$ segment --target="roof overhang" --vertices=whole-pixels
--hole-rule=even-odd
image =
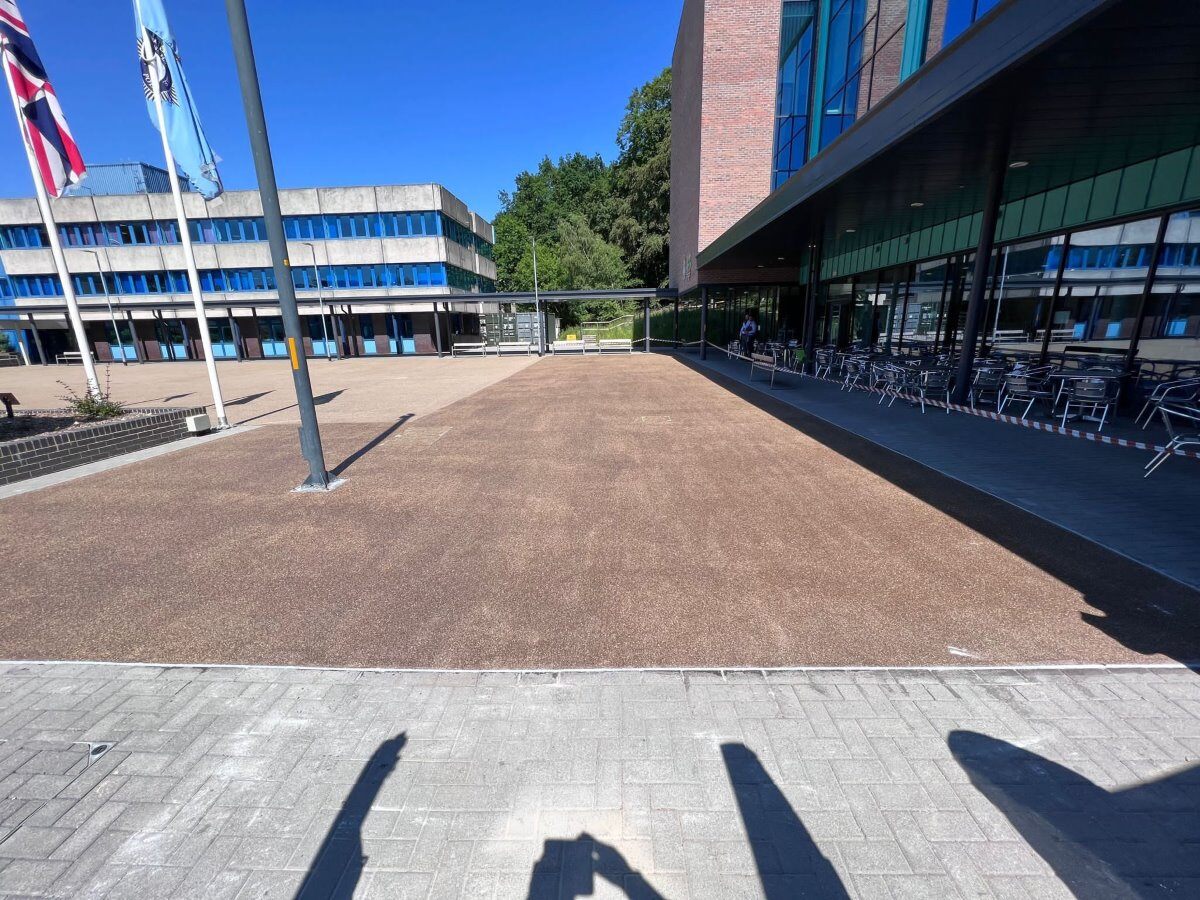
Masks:
[[[751,268],[763,260],[792,255],[820,237],[828,250],[845,232],[870,229],[872,240],[884,240],[982,210],[989,145],[1007,131],[1011,138],[1007,160],[1028,162],[1026,167],[1006,173],[1004,200],[1016,199],[1200,143],[1200,3],[1166,0],[1007,0],[880,102],[805,167],[701,252],[697,263],[706,271]]]

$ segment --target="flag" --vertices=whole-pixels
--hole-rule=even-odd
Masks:
[[[151,120],[158,127],[156,96],[161,97],[168,142],[176,162],[196,190],[210,201],[224,192],[217,166],[217,159],[204,133],[192,94],[183,72],[178,46],[169,25],[161,0],[133,0],[139,26],[138,45],[144,91]]]
[[[18,8],[13,0],[0,0],[0,60],[11,83],[14,101],[20,112],[18,123],[28,147],[32,150],[38,173],[49,196],[59,197],[67,186],[80,182],[86,174],[86,167],[65,120],[57,97]]]

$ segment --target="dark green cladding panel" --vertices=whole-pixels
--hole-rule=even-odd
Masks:
[[[1021,219],[1021,235],[1035,233],[1040,230],[1042,216],[1045,204],[1045,193],[1026,198],[1023,213]]]
[[[1024,209],[1024,199],[1011,201],[1006,207],[1004,220],[1001,224],[999,235],[1000,241],[1007,241],[1015,239],[1019,232]]]
[[[1111,217],[1114,213],[1123,170],[1112,171],[1095,177],[1090,205],[1088,211],[1088,220],[1095,221]]]
[[[930,231],[929,252],[932,256],[943,252],[943,238],[947,227],[945,223],[941,223],[931,227]]]
[[[1067,189],[1067,199],[1063,219],[1063,226],[1068,228],[1087,222],[1094,180],[1089,178],[1069,185]]]
[[[1127,215],[1148,208],[1147,200],[1156,160],[1149,160],[1125,168],[1118,193],[1115,211],[1116,215]]]
[[[974,247],[978,245],[982,229],[983,217],[982,211],[974,214],[969,217],[969,226],[967,246]]]
[[[1183,193],[1184,199],[1200,199],[1200,145],[1192,149],[1187,175],[1184,184]]]
[[[931,229],[926,227],[918,234],[916,255],[918,259],[926,258],[930,253],[929,249],[930,245]]]
[[[1066,187],[1062,187],[1046,192],[1041,219],[1037,230],[1042,231],[1058,230],[1062,226],[1068,191]]]
[[[1184,199],[1184,188],[1191,154],[1191,150],[1182,150],[1159,158],[1155,166],[1147,197],[1147,206],[1153,208],[1176,203]]]

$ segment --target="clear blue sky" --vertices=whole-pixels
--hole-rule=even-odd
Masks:
[[[463,0],[454,3],[423,0],[247,0],[279,184],[286,187],[438,181],[489,219],[497,211],[497,191],[510,187],[517,172],[535,167],[542,156],[581,151],[615,157],[615,133],[630,91],[668,66],[683,0]],[[18,0],[87,162],[142,160],[162,165],[160,144],[147,115],[137,65],[131,0]],[[228,189],[254,188],[254,176],[222,0],[165,0],[210,141],[223,162],[222,174]],[[0,196],[31,196],[33,188],[7,101],[0,113]]]

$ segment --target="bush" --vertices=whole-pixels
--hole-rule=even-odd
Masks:
[[[124,415],[126,411],[125,405],[111,397],[110,384],[110,371],[106,368],[104,386],[96,396],[87,390],[81,395],[69,385],[61,380],[57,382],[65,389],[66,393],[58,398],[63,401],[77,418],[90,421],[110,419]]]

